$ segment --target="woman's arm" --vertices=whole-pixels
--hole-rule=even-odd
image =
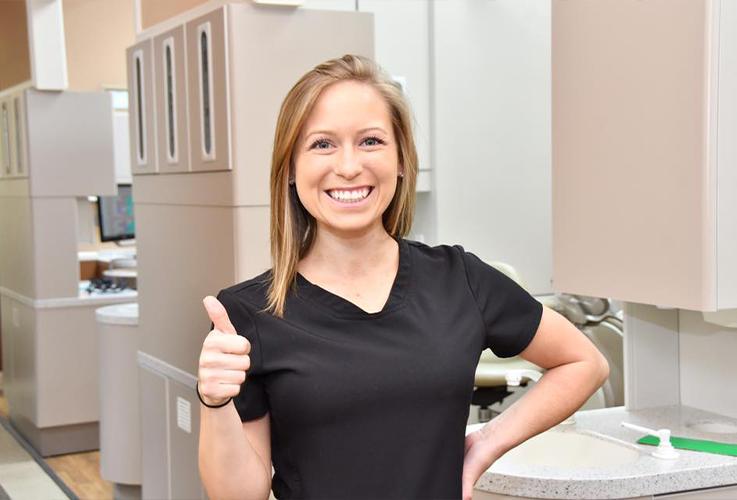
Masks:
[[[543,306],[543,313],[537,332],[528,346],[519,356],[547,370],[540,380],[533,385],[529,391],[501,414],[489,422],[479,431],[469,434],[466,438],[463,474],[463,500],[471,499],[473,486],[486,469],[505,453],[528,439],[558,424],[580,408],[597,389],[605,382],[609,374],[608,362],[586,336],[564,317],[550,308]]]
[[[201,405],[199,456],[200,475],[208,497],[214,500],[228,499],[265,500],[269,498],[271,487],[271,474],[269,414],[254,421],[242,423],[232,402],[222,408],[212,409]]]
[[[500,456],[526,440],[558,424],[579,409],[606,380],[609,374],[609,367],[605,358],[587,337],[563,316],[544,305],[540,324],[532,341],[520,355],[524,359],[547,370],[540,380],[532,385],[529,391],[500,415],[483,427],[483,434],[494,443]]]
[[[215,298],[208,296],[202,301],[214,326],[205,338],[199,360],[198,379],[198,390],[201,399],[208,404],[216,405],[229,400],[225,406],[213,408],[200,404],[199,465],[200,476],[209,498],[214,500],[225,499],[265,500],[269,497],[271,478],[270,424],[268,413],[257,420],[243,423],[232,399],[239,394],[250,367],[250,340],[238,335],[223,305]]]

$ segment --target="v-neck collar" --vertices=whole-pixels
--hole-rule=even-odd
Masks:
[[[388,299],[381,310],[371,313],[364,310],[352,302],[325,289],[311,282],[300,273],[296,273],[297,296],[325,308],[330,315],[341,318],[366,319],[382,316],[401,307],[408,292],[411,263],[408,243],[402,238],[394,238],[399,248],[399,262],[397,272],[392,285]]]

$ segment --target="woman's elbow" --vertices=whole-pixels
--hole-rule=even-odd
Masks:
[[[602,386],[605,383],[609,376],[610,370],[609,364],[606,358],[599,353],[594,362],[596,369],[595,367],[595,372],[597,376],[598,382],[597,388]]]

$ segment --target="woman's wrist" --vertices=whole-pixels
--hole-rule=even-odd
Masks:
[[[496,422],[490,421],[480,429],[483,439],[485,443],[485,447],[490,455],[496,460],[509,450],[505,448],[505,441],[500,437],[496,431]]]
[[[209,408],[220,408],[225,406],[232,400],[232,396],[228,398],[223,401],[217,402],[208,401],[207,398],[203,397],[199,390],[199,383],[197,380],[195,389],[197,394],[198,398],[203,405]]]

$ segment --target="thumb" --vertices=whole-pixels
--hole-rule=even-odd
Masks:
[[[203,300],[203,304],[211,321],[216,329],[229,334],[236,334],[236,331],[229,318],[226,310],[220,301],[216,298],[212,296],[206,296]]]

